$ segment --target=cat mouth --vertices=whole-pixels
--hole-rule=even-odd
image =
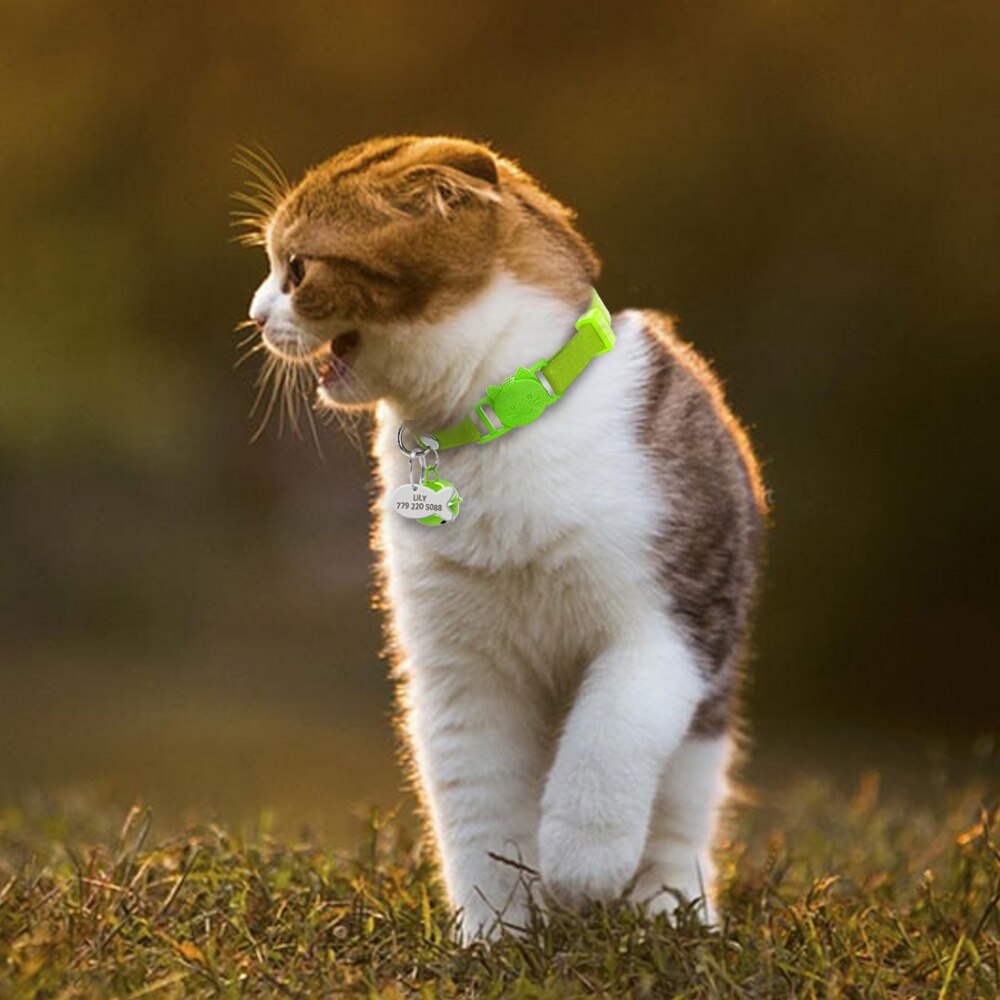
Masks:
[[[361,336],[357,330],[350,330],[342,333],[332,339],[320,359],[317,371],[319,380],[322,385],[329,385],[334,383],[344,376],[350,367],[351,360],[356,351]]]

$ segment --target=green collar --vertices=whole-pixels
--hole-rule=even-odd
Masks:
[[[511,429],[531,423],[563,395],[594,357],[612,350],[616,341],[616,335],[611,327],[610,314],[593,288],[589,309],[575,322],[576,332],[552,358],[540,360],[529,368],[521,368],[498,385],[488,387],[486,394],[470,410],[461,422],[434,432],[414,432],[419,447],[435,450],[443,450],[471,443],[483,444],[506,433]]]

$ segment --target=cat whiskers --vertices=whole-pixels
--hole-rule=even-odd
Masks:
[[[284,172],[273,156],[262,146],[238,145],[233,162],[249,174],[244,189],[233,193],[232,197],[241,207],[231,213],[231,225],[244,231],[234,236],[235,241],[248,246],[264,246],[267,224],[278,205],[289,191],[291,186]]]
[[[260,343],[252,344],[244,350],[233,365],[234,369],[238,369],[250,358],[254,355],[262,351],[266,350],[266,346],[261,341]],[[237,347],[237,350],[244,346],[245,342]]]
[[[321,368],[319,359],[311,357],[289,361],[267,351],[255,382],[256,393],[250,412],[250,418],[259,417],[250,441],[257,441],[276,415],[278,424],[277,434],[281,438],[286,427],[298,437],[303,438],[303,419],[318,455],[324,458],[317,422],[317,414],[325,425],[335,421],[354,449],[363,457],[365,449],[362,427],[365,410],[351,407],[352,403],[362,403],[370,397],[357,373],[348,368],[341,376],[341,390],[347,398],[347,408],[325,406],[316,390],[321,381]],[[242,351],[233,368],[241,367],[249,358],[268,350],[255,329],[239,342],[237,349]],[[249,324],[244,323],[237,327],[238,331]]]
[[[255,398],[249,413],[251,419],[257,414],[269,387],[270,394],[259,423],[250,440],[255,441],[259,438],[269,421],[280,386],[277,372],[279,365],[279,359],[273,355],[267,353],[255,383],[256,391]]]
[[[249,344],[251,344],[258,339],[260,332],[257,324],[252,320],[245,320],[235,325],[234,332],[237,334],[247,331],[236,344],[236,350],[241,351]],[[254,350],[263,349],[265,345],[261,342],[254,346]],[[238,361],[234,367],[238,367],[245,358],[245,356]]]
[[[278,437],[283,434],[286,423],[291,431],[298,437],[302,436],[299,420],[300,411],[304,410],[309,424],[311,436],[321,459],[323,455],[317,433],[311,407],[303,404],[314,391],[312,378],[318,377],[313,359],[306,359],[306,363],[292,361],[267,353],[255,382],[256,390],[255,398],[249,414],[252,419],[262,409],[262,402],[266,399],[260,420],[251,438],[254,442],[260,437],[278,407]],[[241,367],[248,359],[268,349],[254,320],[244,320],[236,325],[235,330],[237,334],[247,331],[235,346],[239,355],[234,363],[234,369]]]
[[[257,392],[250,414],[251,418],[260,412],[260,418],[250,441],[257,441],[276,414],[278,423],[277,434],[280,438],[287,427],[296,437],[303,438],[301,418],[303,414],[313,444],[321,460],[325,457],[319,435],[311,402],[319,375],[317,363],[311,358],[295,361],[285,359],[269,353],[265,358],[256,382]],[[236,364],[241,364],[248,357],[266,347],[261,343],[250,348]]]
[[[363,379],[352,369],[348,368],[342,375],[341,387],[349,405],[345,407],[332,407],[325,405],[317,393],[313,409],[320,414],[326,424],[336,422],[340,430],[363,460],[365,453],[365,445],[361,428],[367,412],[361,405],[371,398]],[[350,404],[358,404],[355,408]]]

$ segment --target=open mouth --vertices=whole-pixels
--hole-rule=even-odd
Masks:
[[[345,374],[349,368],[351,360],[357,348],[360,338],[359,331],[351,330],[340,334],[331,340],[326,351],[321,357],[318,368],[318,376],[322,385],[329,385],[335,382]]]

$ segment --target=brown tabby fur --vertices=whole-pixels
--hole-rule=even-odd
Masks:
[[[760,472],[744,430],[726,406],[719,382],[696,350],[676,337],[670,319],[659,312],[643,311],[643,327],[652,348],[653,367],[648,380],[642,434],[656,474],[671,502],[661,530],[661,580],[672,601],[673,617],[693,644],[710,686],[691,724],[692,735],[716,737],[728,728],[741,669],[752,606],[758,582],[766,503]]]
[[[500,268],[573,301],[584,301],[599,269],[597,256],[573,226],[571,212],[547,194],[513,162],[476,143],[454,138],[410,136],[378,139],[352,146],[309,172],[281,203],[269,225],[269,245],[278,261],[294,254],[305,259],[305,279],[294,294],[295,308],[314,321],[333,314],[348,320],[375,324],[416,317],[430,322],[470,298]]]

